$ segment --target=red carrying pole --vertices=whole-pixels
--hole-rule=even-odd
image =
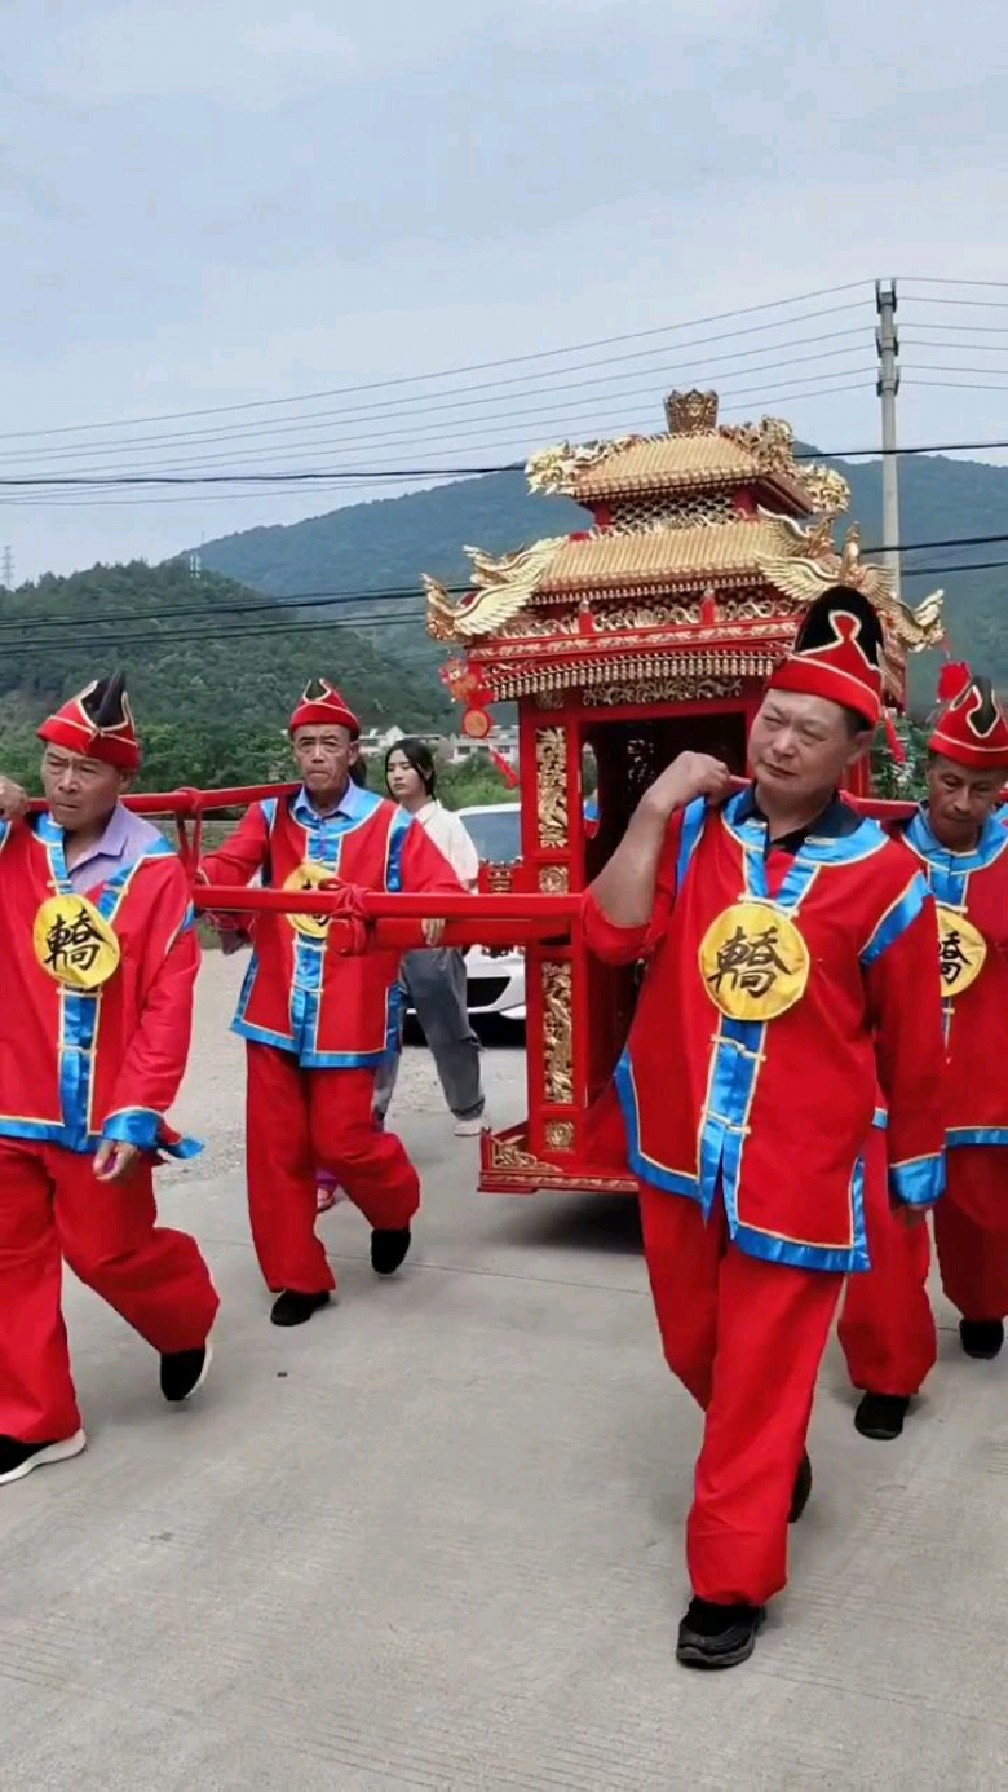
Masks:
[[[444,923],[436,943],[448,946],[481,945],[511,947],[546,939],[567,943],[581,907],[581,896],[568,894],[450,893],[410,893],[390,894],[354,889],[352,914],[347,915],[345,891],[291,891],[220,885],[200,885],[192,892],[195,909],[215,915],[273,913],[330,916],[329,948],[354,954],[374,947],[403,951],[427,945],[422,923],[434,919]]]
[[[143,793],[127,794],[122,800],[124,806],[134,813],[145,816],[197,817],[224,809],[248,807],[252,802],[272,797],[281,798],[295,793],[301,786],[293,783],[230,787],[206,791],[183,787],[167,793]],[[33,799],[29,805],[29,813],[42,812],[47,806],[42,799]]]
[[[386,919],[421,920],[434,916],[446,920],[494,920],[513,926],[519,922],[568,923],[580,914],[582,899],[578,894],[530,894],[449,892],[388,894],[355,888],[356,915],[368,922]],[[193,893],[194,906],[199,910],[239,912],[296,912],[311,915],[346,914],[345,901],[340,891],[290,891],[209,884],[197,886]]]

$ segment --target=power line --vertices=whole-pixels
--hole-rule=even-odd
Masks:
[[[306,469],[312,480],[318,482],[314,488],[337,492],[344,488],[340,482],[346,478],[359,479],[370,488],[401,484],[411,479],[449,481],[495,473],[524,471],[524,459],[484,466],[475,469],[460,465],[415,469],[409,473],[381,467],[362,472],[333,468],[321,473]],[[124,472],[117,478],[99,481],[97,473],[77,475],[64,475],[33,495],[30,502],[33,509],[43,505],[72,505],[124,502],[134,505],[142,499],[116,500],[101,496],[104,490],[118,486],[128,489],[138,482]],[[759,408],[764,409],[785,402],[792,404],[839,394],[865,390],[865,374],[861,379],[823,386],[818,384],[811,390],[792,390],[761,399]],[[517,427],[499,432],[480,431],[482,448],[525,442],[525,431]],[[615,423],[603,418],[597,411],[593,412],[593,426],[608,431],[615,427],[629,434],[647,434],[628,428],[625,410],[621,410]],[[200,483],[199,477],[158,480],[149,469],[150,484],[155,486],[159,483],[185,486]],[[247,479],[241,469],[236,468],[233,477],[236,484],[262,484],[262,479],[251,473]],[[3,496],[4,480],[0,477],[0,503],[25,503],[21,498]],[[277,470],[286,480],[297,482],[299,468]],[[723,406],[725,416],[736,410],[752,411],[752,405]],[[145,498],[144,503],[192,501],[188,499]],[[204,503],[217,496],[231,499],[228,494],[202,494],[199,502]],[[185,472],[184,468],[162,467],[160,473]],[[579,440],[589,439],[591,432],[587,428],[578,432]],[[72,497],[78,489],[90,494],[86,499]],[[348,449],[337,449],[336,453],[353,452]],[[30,489],[32,482],[26,475],[26,484]],[[569,423],[569,412],[562,416]]]
[[[1008,309],[1008,300],[988,300],[936,297],[926,297],[925,302],[930,305],[934,305],[980,309]],[[908,297],[912,298],[916,295],[906,293],[901,282],[901,297]]]
[[[529,421],[534,421],[537,433],[552,429],[569,429],[575,422],[575,413],[589,411],[592,428],[626,428],[627,407],[630,400],[653,400],[653,384],[626,393],[572,400],[561,409],[554,403],[515,410],[508,415],[462,426],[442,424],[424,428],[355,436],[350,444],[325,446],[330,461],[375,449],[380,454],[395,447],[407,454],[425,449],[451,452],[452,446],[465,444],[471,452],[480,453],[502,441],[509,443],[527,438]],[[142,469],[146,474],[201,473],[225,465],[237,472],[259,461],[284,462],[318,449],[319,445],[305,442],[278,447],[272,445],[207,455],[200,461],[184,460],[153,462]],[[758,406],[826,395],[823,380],[855,376],[866,381],[872,371],[868,368],[840,367],[805,376],[797,375],[787,390],[767,399],[764,386],[723,389],[727,398],[743,398],[758,394]],[[61,473],[61,477],[86,481],[126,470],[105,464]],[[48,468],[41,472],[20,474],[23,479],[49,480],[57,476]],[[861,352],[849,347],[837,353],[848,356]]]
[[[562,347],[456,366],[414,375],[404,375],[319,390],[282,399],[269,399],[150,415],[144,417],[8,433],[0,439],[22,439],[145,425],[152,423],[243,412],[303,403],[364,392],[377,391],[457,377],[465,374],[542,361],[634,341],[640,341],[729,320],[787,308],[864,287],[868,297],[868,281],[855,280],[774,301],[769,301],[635,332],[626,332]],[[753,330],[770,326],[749,326]]]
[[[911,329],[918,328],[955,335],[989,335],[1002,336],[1008,333],[1008,324],[981,324],[955,323],[943,318],[932,323],[925,319],[916,319],[911,320]]]
[[[943,352],[964,353],[979,350],[987,354],[1008,354],[1008,343],[977,344],[973,342],[961,343],[946,340],[936,341],[927,341],[921,338],[912,330],[901,329],[901,343],[910,343],[915,346]],[[1001,333],[1008,335],[1008,325]]]
[[[417,479],[457,479],[524,470],[524,462],[512,461],[506,463],[404,468],[300,469],[242,473],[193,475],[151,472],[126,474],[79,476],[68,475],[22,476],[0,475],[0,491],[39,488],[95,490],[163,485],[240,484],[257,485],[325,482],[337,486],[344,481],[409,481]],[[795,461],[881,459],[888,453],[904,457],[931,454],[989,451],[1008,448],[1006,438],[927,443],[882,450],[877,446],[828,450],[819,448],[795,453]]]
[[[495,442],[525,439],[525,421],[535,420],[537,430],[570,427],[576,413],[589,411],[593,424],[604,427],[625,427],[629,402],[642,399],[654,404],[655,386],[653,379],[646,386],[583,398],[556,399],[545,405],[536,404],[477,421],[467,418],[460,423],[443,420],[409,428],[354,435],[348,444],[329,443],[324,450],[331,459],[376,448],[381,453],[396,445],[406,453],[436,446],[450,452],[452,444],[478,440],[481,449]],[[236,442],[227,453],[211,453],[195,464],[191,459],[154,461],[145,471],[194,472],[228,463],[236,468],[265,458],[280,462],[320,447],[304,438],[291,443],[244,448]],[[759,406],[803,396],[806,387],[813,387],[817,396],[823,380],[867,375],[864,368],[838,367],[784,381],[789,390],[767,398],[765,385],[721,386],[725,399],[755,398]],[[105,460],[89,466],[24,471],[21,477],[48,477],[54,471],[74,473],[80,479],[124,470]],[[808,358],[817,362],[860,354],[854,345]],[[750,370],[754,375],[801,363],[805,358],[797,357]],[[109,451],[118,456],[132,452],[131,444]],[[24,468],[23,456],[5,456]],[[157,452],[170,453],[168,443]],[[733,378],[748,377],[741,369]],[[539,394],[527,393],[522,398],[535,398]]]
[[[193,644],[225,637],[247,638],[274,632],[290,632],[318,626],[344,626],[366,631],[393,621],[423,621],[414,606],[425,596],[421,588],[396,588],[367,592],[296,593],[227,605],[171,606],[157,615],[135,619],[149,625],[164,620],[173,623],[188,615],[201,617],[204,626],[176,630],[145,626],[137,634],[117,634],[116,645],[158,645],[183,640]],[[13,620],[0,624],[0,638],[7,651],[14,653],[60,649],[77,644],[77,636],[60,637],[55,631],[72,621],[65,616]],[[894,550],[872,544],[864,552],[874,554],[896,551],[904,554],[1008,543],[1008,531],[995,534],[906,543]],[[940,575],[999,566],[1002,562],[970,563],[903,568],[907,575]],[[304,618],[297,615],[297,608],[346,608],[356,605],[370,606],[364,613],[334,621],[328,617]],[[122,613],[96,614],[89,608],[87,618],[89,628],[113,628],[124,619]],[[50,626],[55,633],[32,639],[16,639],[18,629],[37,630]],[[394,604],[397,610],[405,603],[411,606],[409,616],[390,617],[386,612]],[[451,595],[461,595],[472,589],[470,584],[445,587]],[[254,624],[265,614],[270,618],[259,627]],[[237,625],[231,620],[236,617],[249,619]],[[275,611],[288,612],[282,617],[271,617]]]
[[[192,647],[227,640],[249,640],[267,638],[276,635],[309,634],[347,629],[364,637],[372,633],[378,619],[372,617],[370,627],[363,618],[301,618],[294,616],[288,620],[230,625],[222,630],[149,631],[133,635],[118,635],[114,637],[115,648],[157,648],[183,642]],[[968,563],[905,569],[905,577],[940,577],[971,570],[988,571],[1008,566],[1008,559],[981,563]],[[79,637],[75,635],[61,640],[31,641],[6,644],[8,653],[15,656],[46,651],[61,653],[78,646]],[[394,615],[381,615],[380,624],[382,632],[390,628],[405,627],[424,630],[424,618],[413,610],[405,614],[398,609]]]
[[[914,360],[903,364],[916,370],[928,372],[943,372],[981,374],[989,374],[996,380],[1008,377],[1008,368],[1004,367],[992,369],[970,365],[925,362]],[[1008,346],[1000,352],[1008,353]],[[991,388],[995,390],[1000,389],[996,385]],[[925,345],[931,347],[935,345]]]
[[[574,394],[584,388],[634,378],[637,367],[621,372],[566,384],[544,383],[535,374],[525,374],[504,382],[485,382],[438,395],[448,403],[425,401],[417,405],[410,400],[378,401],[356,410],[313,412],[298,419],[228,425],[218,429],[178,432],[171,435],[125,438],[119,443],[103,443],[92,447],[68,447],[49,450],[50,458],[59,458],[130,453],[143,445],[165,450],[179,443],[223,441],[262,434],[271,437],[307,429],[325,429],[333,420],[350,423],[373,419],[379,411],[392,413],[381,421],[393,421],[397,415],[421,419],[435,411],[452,411],[486,405],[486,398],[478,395],[495,388],[536,382],[532,391],[514,394],[520,398],[557,392]],[[841,337],[864,337],[863,329],[855,328],[796,338],[788,343],[771,343],[762,348],[734,351],[722,356],[708,356],[679,367],[654,370],[654,382],[685,378],[726,361],[749,361],[786,347],[803,347],[825,341],[835,342]],[[836,349],[811,356],[788,355],[784,360],[735,369],[734,374],[758,373],[810,361],[833,358],[853,350]],[[734,331],[680,345],[690,349],[736,336]],[[635,361],[669,353],[667,347],[644,350],[623,358]],[[25,450],[19,449],[0,453],[0,460],[23,459]],[[611,358],[603,362],[582,363],[584,367],[611,366]],[[806,315],[815,319],[832,313],[825,311]],[[653,399],[655,388],[652,384],[643,390]],[[757,327],[763,329],[784,327],[776,324]],[[832,307],[834,312],[856,307]]]
[[[395,600],[422,600],[426,594],[420,585],[377,588],[370,590],[339,588],[269,594],[252,592],[249,598],[233,603],[168,605],[146,620],[153,622],[193,616],[214,620],[218,617],[257,614],[269,611],[287,611],[311,607],[339,607],[356,604],[373,605]],[[1008,542],[1008,530],[988,535],[966,536],[903,543],[896,549],[877,544],[868,544],[862,552],[872,555],[895,551],[906,554],[982,546],[993,546]],[[27,626],[37,628],[66,626],[66,616],[41,616],[25,621],[8,617],[0,622],[0,640],[7,633]],[[129,610],[97,610],[89,603],[86,618],[89,626],[133,619]],[[464,595],[472,589],[472,581],[443,587],[449,595]],[[204,568],[211,576],[241,586],[241,581],[210,568]],[[945,568],[908,570],[951,570]]]
[[[990,392],[996,392],[1008,389],[1002,386],[983,381],[966,381],[923,379],[912,377],[907,379],[905,383],[909,385],[939,389],[968,390]]]
[[[1008,289],[1008,280],[996,280],[992,281],[947,277],[900,276],[901,287],[904,283],[993,289]]]

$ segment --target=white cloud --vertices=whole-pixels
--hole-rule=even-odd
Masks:
[[[945,9],[855,0],[567,0],[378,0],[358,9],[329,0],[139,0],[7,0],[4,13],[7,84],[0,209],[11,274],[0,286],[0,365],[7,430],[248,401],[523,352],[751,304],[834,282],[892,271],[1008,280],[1008,252],[992,221],[1006,212],[1003,15],[980,0]],[[0,541],[12,540],[22,570],[123,551],[161,553],[200,534],[320,507],[309,499],[271,499],[60,510],[0,509]],[[900,424],[909,435],[998,434],[1002,395],[915,387],[905,383]],[[793,405],[795,425],[835,444],[875,426],[870,376],[864,393]],[[635,421],[654,421],[672,354]],[[913,305],[900,305],[909,358]]]

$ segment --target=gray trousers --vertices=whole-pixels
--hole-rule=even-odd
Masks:
[[[467,975],[463,953],[454,949],[439,948],[410,951],[403,956],[402,978],[432,1054],[447,1104],[456,1119],[472,1119],[481,1115],[486,1104],[481,1082],[479,1041],[468,1020]],[[383,1119],[390,1105],[397,1078],[401,1053],[397,1051],[381,1063],[374,1090],[374,1112]]]

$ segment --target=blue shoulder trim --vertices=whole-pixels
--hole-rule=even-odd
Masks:
[[[676,895],[681,889],[694,853],[702,835],[708,812],[707,800],[703,797],[697,797],[684,810],[676,868]]]
[[[175,850],[163,836],[159,835],[157,839],[149,841],[137,856],[136,863],[140,863],[146,860],[157,859],[168,857],[177,858]]]
[[[945,1155],[943,1151],[937,1154],[889,1166],[889,1188],[893,1199],[901,1205],[924,1208],[935,1204],[943,1193],[945,1182]]]
[[[389,830],[386,872],[386,890],[390,893],[399,893],[402,889],[402,859],[407,836],[415,820],[407,811],[397,808]]]
[[[916,873],[902,894],[890,907],[877,924],[874,931],[861,952],[861,965],[866,968],[875,963],[920,915],[929,899],[930,894],[926,878],[922,873]]]
[[[918,854],[941,873],[954,877],[985,869],[1001,856],[1008,848],[1008,829],[997,811],[988,817],[976,846],[972,851],[963,853],[953,852],[941,845],[931,828],[926,805],[918,809],[908,825],[904,837]]]

